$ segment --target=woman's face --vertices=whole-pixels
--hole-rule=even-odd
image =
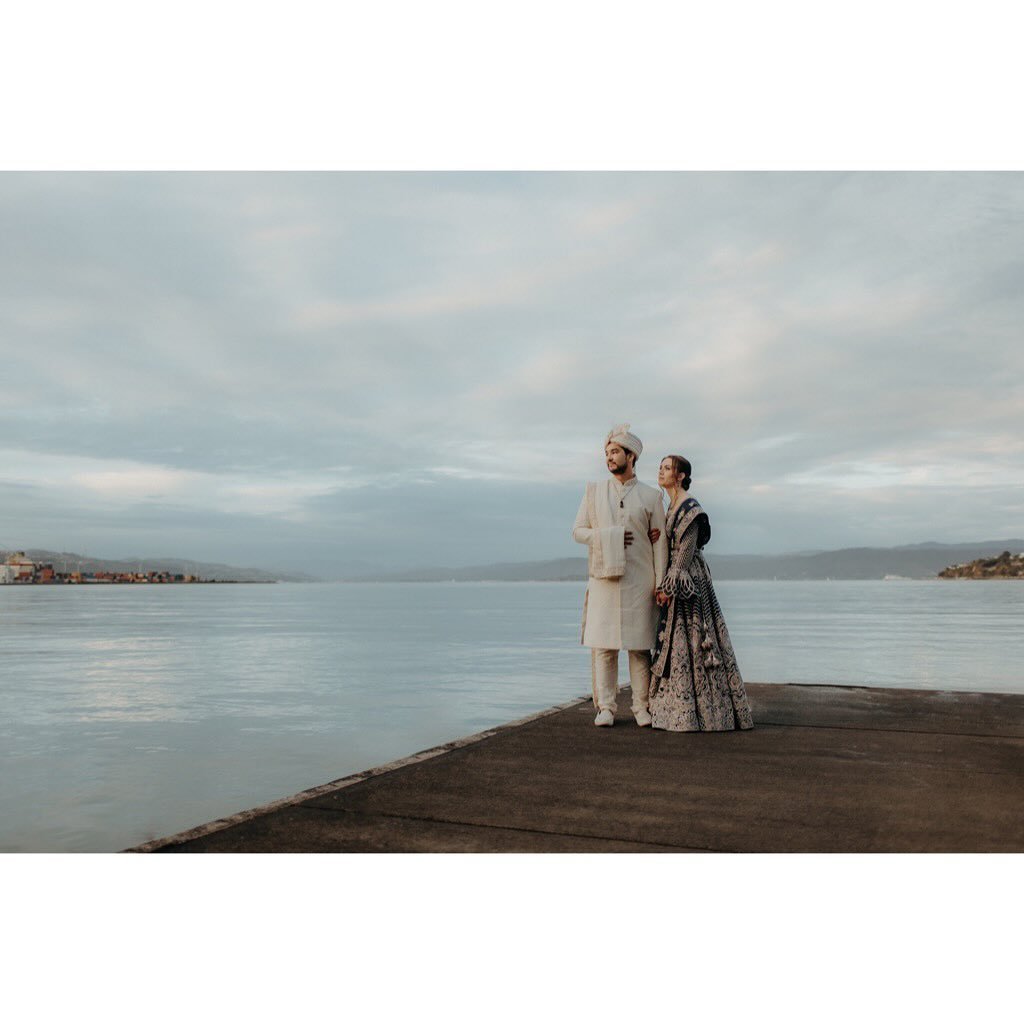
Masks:
[[[658,484],[662,487],[678,487],[679,477],[675,470],[673,461],[670,457],[666,457],[661,462],[659,466],[658,477]]]

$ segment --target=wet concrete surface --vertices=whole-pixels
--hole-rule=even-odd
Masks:
[[[149,852],[1024,852],[1024,695],[777,684],[747,684],[756,728],[726,733],[671,733],[638,728],[627,710],[619,710],[614,728],[595,728],[589,699],[385,767],[329,783],[295,797],[135,848]],[[622,691],[619,707],[628,710],[629,693]]]

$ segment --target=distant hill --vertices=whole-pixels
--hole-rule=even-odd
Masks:
[[[709,551],[706,556],[714,578],[722,580],[744,580],[881,579],[889,575],[919,579],[932,578],[952,563],[995,557],[1005,550],[1024,551],[1024,539],[1005,539],[948,545],[931,542],[891,548],[853,548],[830,551],[770,556],[742,555],[719,555]],[[348,577],[349,582],[370,581],[395,582],[484,581],[583,581],[587,576],[587,559],[578,557],[536,562],[506,563],[456,568],[440,567]]]
[[[216,563],[206,563],[171,557],[143,557],[120,560],[100,559],[71,552],[57,552],[39,549],[27,549],[24,554],[35,562],[50,563],[58,570],[80,571],[90,573],[98,571],[121,572],[134,572],[165,571],[170,573],[193,574],[205,579],[247,582],[319,582],[316,578],[299,573],[237,567]],[[14,552],[0,551],[0,562]]]
[[[1013,555],[1009,550],[1005,550],[998,557],[977,559],[969,563],[950,566],[938,574],[940,578],[948,579],[955,578],[978,579],[1024,579],[1024,553]]]
[[[938,573],[951,564],[994,556],[1008,549],[1015,551],[1024,550],[1024,539],[1005,539],[951,545],[928,543],[888,548],[853,548],[802,555],[754,556],[707,554],[707,560],[716,579],[881,579],[888,575],[920,579],[937,577]]]

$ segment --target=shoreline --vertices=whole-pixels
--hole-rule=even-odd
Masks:
[[[171,582],[136,581],[120,580],[85,580],[70,582],[72,581],[41,581],[0,584],[14,588],[35,587],[123,586],[144,587],[177,587],[201,585],[212,585],[275,584],[279,582],[275,580],[206,580]]]

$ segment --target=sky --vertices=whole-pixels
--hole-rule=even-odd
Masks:
[[[1024,527],[1024,174],[1013,172],[101,173],[0,173],[0,548],[65,550],[107,558],[171,556],[303,572],[327,578],[380,569],[539,560],[584,555],[569,534],[586,480],[604,478],[603,441],[611,425],[627,421],[644,444],[637,475],[653,485],[660,456],[683,453],[694,466],[692,491],[710,514],[717,553],[763,553],[1020,537]]]

